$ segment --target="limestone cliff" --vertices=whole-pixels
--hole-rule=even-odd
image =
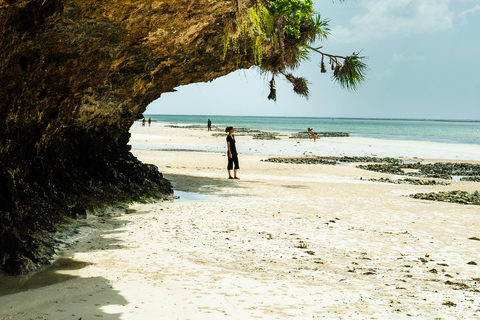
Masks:
[[[326,38],[328,20],[322,21],[319,15],[313,15],[312,1],[225,0],[0,0],[0,267],[12,273],[27,272],[48,261],[52,252],[49,234],[68,219],[83,216],[90,210],[151,197],[161,198],[172,193],[170,184],[160,173],[137,160],[129,151],[129,128],[142,114],[149,103],[178,86],[198,82],[210,81],[235,70],[256,65],[275,76],[282,75],[292,83],[295,92],[308,96],[307,81],[290,73],[306,56],[306,49],[322,54],[322,74],[326,72],[323,57],[329,58],[336,81],[345,86],[354,86],[363,75],[357,70],[363,66],[356,55],[344,57],[330,55],[310,46],[317,39]],[[271,78],[269,99],[276,99],[274,77]]]
[[[234,56],[230,51],[224,57],[225,33],[240,8],[247,8],[254,5],[257,1],[199,0],[101,0],[0,0],[0,264],[3,269],[16,273],[28,271],[45,262],[50,252],[43,252],[45,235],[68,217],[84,216],[85,210],[148,197],[162,197],[172,192],[169,184],[160,173],[139,162],[128,150],[129,128],[150,102],[180,85],[208,81],[238,69],[251,67],[256,61],[253,51]]]

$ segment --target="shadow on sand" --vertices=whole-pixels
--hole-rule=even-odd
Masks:
[[[103,319],[120,320],[123,312],[116,312],[108,313],[101,309],[111,306],[125,306],[128,302],[118,291],[113,289],[111,285],[107,279],[98,277],[88,278],[72,277],[65,283],[52,284],[39,288],[7,295],[0,297],[0,319],[72,319],[76,320],[83,319],[92,319],[99,318]]]
[[[25,275],[13,276],[0,272],[0,319],[93,319],[97,318],[117,320],[121,318],[122,313],[109,313],[102,310],[114,305],[125,306],[128,302],[118,291],[113,289],[109,280],[102,277],[94,277],[88,278],[80,277],[78,270],[90,266],[90,263],[69,257],[62,257],[56,259],[51,265],[43,267],[39,271]],[[81,240],[83,247],[76,252],[88,252],[100,250],[115,250],[126,248],[116,237],[109,237],[113,234],[121,232],[118,228],[124,226],[125,222],[120,222],[113,217],[97,217],[94,222],[87,224],[92,231]]]
[[[0,273],[0,319],[89,319],[101,318],[105,319],[120,320],[124,312],[116,313],[130,303],[117,290],[113,289],[109,279],[99,277],[83,278],[79,276],[78,270],[89,266],[90,263],[67,257],[57,259],[49,266],[43,268],[35,273],[19,276],[12,276]],[[241,180],[234,180],[174,174],[166,174],[165,177],[171,181],[175,190],[182,192],[184,197],[200,195],[217,199],[221,197],[244,196]],[[88,225],[96,230],[80,241],[84,244],[83,249],[78,249],[77,252],[88,252],[100,250],[117,250],[126,248],[117,238],[110,236],[123,231],[117,230],[124,225],[125,221],[120,222],[113,217],[99,217],[94,225]],[[225,187],[234,192],[225,194]],[[115,310],[111,313],[104,310]],[[203,197],[201,201],[209,201]],[[96,241],[88,241],[94,237]]]
[[[245,196],[245,194],[238,192],[234,192],[226,194],[222,189],[224,188],[235,189],[239,190],[244,188],[240,182],[242,180],[232,180],[224,178],[216,178],[192,176],[177,174],[164,174],[165,178],[171,181],[173,188],[178,191],[196,193],[206,195],[224,197],[241,196]]]

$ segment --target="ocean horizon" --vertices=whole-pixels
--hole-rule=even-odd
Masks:
[[[150,117],[155,117],[159,116],[164,117],[212,117],[231,117],[235,118],[239,117],[248,118],[278,118],[301,119],[328,119],[351,120],[388,120],[411,121],[421,121],[444,122],[480,122],[480,120],[462,119],[443,119],[415,118],[389,118],[351,117],[317,117],[295,116],[256,116],[234,115],[210,115],[204,114],[200,115],[170,114],[148,114],[148,113],[143,115],[147,118]]]
[[[391,140],[399,140],[426,141],[456,144],[480,144],[480,120],[413,119],[381,118],[306,117],[264,116],[230,116],[208,115],[177,115],[145,114],[146,119],[151,117],[152,121],[183,125],[206,125],[208,119],[212,120],[212,125],[221,128],[229,126],[272,132],[292,133],[306,131],[309,127],[318,132],[348,132],[351,136]]]

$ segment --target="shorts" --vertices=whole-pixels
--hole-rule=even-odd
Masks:
[[[230,170],[235,169],[235,170],[239,169],[238,155],[234,155],[231,159],[227,154],[228,160],[227,170]],[[235,164],[235,168],[234,166]]]

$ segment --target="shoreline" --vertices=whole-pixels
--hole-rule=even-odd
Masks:
[[[177,191],[185,192],[183,201],[132,204],[125,215],[108,217],[89,217],[88,229],[81,229],[83,238],[71,239],[71,245],[59,253],[63,265],[52,267],[47,276],[64,278],[31,290],[0,296],[0,319],[93,319],[98,318],[120,320],[195,319],[370,319],[475,319],[480,317],[480,287],[478,251],[480,244],[478,206],[454,204],[413,199],[406,196],[417,192],[460,190],[473,191],[478,189],[478,182],[454,181],[449,185],[413,185],[384,183],[367,179],[394,178],[394,175],[358,169],[349,163],[335,166],[264,162],[271,155],[240,153],[240,180],[226,180],[226,153],[153,151],[161,143],[196,146],[200,149],[211,143],[224,148],[224,139],[212,137],[207,131],[140,126],[132,129],[132,153],[143,162],[156,165]],[[256,142],[239,136],[246,147]],[[345,153],[351,144],[337,146]],[[323,149],[326,138],[316,141]],[[398,150],[395,143],[389,150]],[[309,147],[315,142],[307,140]]]
[[[145,117],[160,116],[187,116],[206,117],[204,118],[213,117],[231,117],[254,118],[262,118],[295,119],[311,119],[334,120],[362,120],[393,121],[405,121],[436,122],[473,122],[480,122],[480,120],[454,119],[427,119],[405,118],[362,118],[340,117],[308,117],[286,116],[253,116],[231,115],[191,115],[169,114],[144,114]]]
[[[457,144],[411,140],[391,140],[371,138],[347,137],[320,137],[315,143],[310,139],[292,139],[283,134],[278,134],[279,140],[255,140],[250,137],[238,136],[237,143],[239,152],[245,154],[257,154],[287,156],[301,155],[328,156],[366,156],[431,159],[444,160],[461,160],[476,161],[480,160],[480,148],[473,144]],[[143,127],[140,122],[136,122],[131,130],[131,138],[132,150],[159,150],[163,151],[178,150],[184,150],[200,152],[214,152],[221,153],[225,152],[225,144],[223,135],[216,137],[211,135],[221,132],[197,129],[173,128],[157,123]]]
[[[475,138],[480,130],[479,121],[444,121],[426,120],[372,119],[328,118],[267,117],[250,117],[216,116],[212,122],[223,132],[224,126],[234,124],[239,128],[243,127],[267,132],[296,133],[303,131],[308,127],[312,127],[318,131],[339,131],[348,132],[354,137],[376,138],[392,140],[406,140],[467,144],[480,144],[479,139]],[[205,127],[208,116],[167,116],[163,119],[161,115],[147,115],[153,117],[153,121],[162,125],[175,124],[175,125]]]

